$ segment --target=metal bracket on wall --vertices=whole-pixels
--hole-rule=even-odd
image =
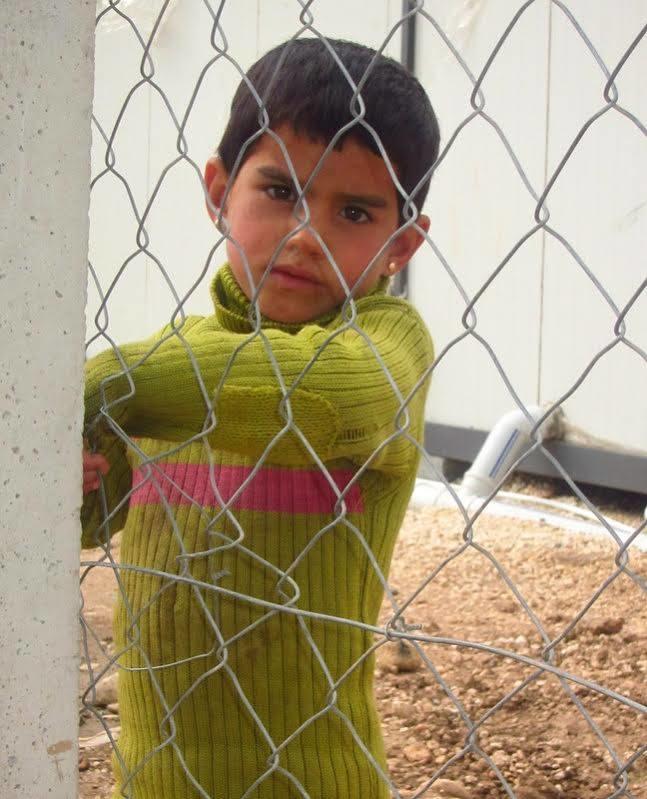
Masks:
[[[546,441],[544,446],[558,461],[576,483],[586,483],[642,493],[647,493],[647,456],[589,447],[563,441]],[[425,427],[425,449],[431,456],[473,462],[488,434],[486,431],[442,424],[427,423]],[[546,457],[540,452],[533,452],[523,463],[518,471],[537,475],[561,478],[560,474]]]
[[[403,0],[402,5],[402,18],[404,18],[401,31],[401,48],[400,61],[411,73],[415,74],[416,60],[416,39],[417,13],[407,17],[411,10],[415,8],[416,4],[415,0]],[[406,298],[409,294],[408,279],[409,264],[407,266],[393,278],[392,290],[395,295]]]

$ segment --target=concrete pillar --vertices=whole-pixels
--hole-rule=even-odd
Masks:
[[[3,799],[74,799],[77,795],[78,575],[80,529],[79,514],[81,476],[82,374],[87,261],[91,117],[95,0],[32,0],[32,2],[0,2],[0,414],[0,794]]]

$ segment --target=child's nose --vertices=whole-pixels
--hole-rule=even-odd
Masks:
[[[316,219],[311,215],[306,222],[302,215],[298,215],[301,217],[300,221],[295,219],[290,238],[288,244],[301,249],[309,254],[319,256],[324,255],[320,241],[325,239],[323,232],[318,226]]]

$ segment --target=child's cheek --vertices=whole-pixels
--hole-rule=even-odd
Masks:
[[[353,245],[349,260],[353,265],[352,269],[353,273],[351,282],[354,284],[361,276],[366,268],[373,260],[379,252],[384,242],[382,238],[368,229],[366,232],[360,232],[355,239]]]
[[[238,240],[245,250],[247,257],[251,260],[261,259],[268,260],[278,245],[283,235],[280,216],[271,205],[260,201],[249,204],[239,219],[240,228]]]

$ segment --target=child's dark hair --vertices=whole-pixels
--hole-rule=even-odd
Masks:
[[[271,129],[288,123],[296,132],[327,144],[354,117],[350,109],[353,89],[324,43],[318,39],[296,39],[283,43],[262,56],[247,72],[247,77],[265,104]],[[366,108],[364,119],[377,132],[405,191],[410,195],[438,156],[440,134],[437,120],[428,97],[417,79],[403,66],[390,58],[378,56],[360,92]],[[258,103],[244,80],[238,88],[232,102],[230,119],[218,149],[225,168],[230,175],[243,145],[260,128]],[[359,84],[375,56],[375,50],[352,42],[328,39],[355,84]],[[358,122],[344,135],[353,137],[378,155],[379,150],[371,133]],[[427,178],[412,198],[418,210],[422,207],[430,186]],[[243,161],[252,151],[253,145],[244,152]],[[401,211],[405,201],[399,196],[399,204]]]

